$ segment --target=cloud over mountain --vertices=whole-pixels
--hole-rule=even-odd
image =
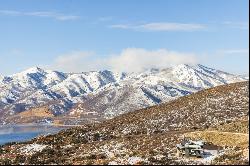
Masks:
[[[98,56],[91,52],[77,51],[71,52],[71,53],[59,56],[54,60],[53,64],[50,65],[49,68],[58,69],[69,72],[96,70],[104,69],[106,68],[117,71],[134,72],[140,72],[150,68],[162,68],[169,67],[174,65],[186,63],[187,64],[194,64],[199,62],[199,61],[196,55],[191,53],[183,53],[174,51],[170,51],[165,49],[152,50],[148,50],[140,48],[126,48],[118,54],[109,55],[104,57]]]

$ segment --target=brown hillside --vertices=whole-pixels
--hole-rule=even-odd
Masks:
[[[151,107],[133,112],[125,114],[110,120],[108,120],[100,124],[95,124],[85,125],[82,127],[66,130],[66,131],[58,134],[61,142],[67,144],[67,141],[63,140],[60,135],[62,134],[68,135],[67,140],[75,140],[82,141],[92,139],[93,135],[98,131],[100,138],[107,139],[127,135],[150,134],[161,133],[171,131],[187,131],[199,129],[200,130],[215,126],[221,123],[224,123],[230,120],[238,119],[244,117],[248,114],[248,107],[249,103],[248,96],[248,82],[243,82],[220,86],[199,92],[188,96],[182,97],[169,103]],[[87,135],[85,137],[81,135]]]
[[[33,123],[33,122],[41,120],[45,118],[53,118],[54,116],[50,111],[48,107],[46,106],[42,107],[36,108],[29,109],[31,110],[24,111],[18,114],[11,116],[7,118],[6,119],[7,122],[13,122],[21,124],[24,123]]]
[[[57,134],[39,137],[24,143],[3,146],[0,150],[0,163],[4,164],[8,163],[41,164],[107,164],[111,162],[123,163],[126,164],[130,163],[131,157],[136,157],[140,159],[136,164],[203,164],[192,160],[184,160],[175,157],[175,146],[181,139],[184,134],[197,138],[201,138],[218,145],[237,146],[244,148],[250,143],[246,139],[247,134],[239,133],[245,136],[238,140],[238,134],[232,133],[228,133],[228,126],[232,121],[231,126],[237,126],[229,131],[234,132],[244,131],[246,123],[236,123],[247,117],[249,109],[248,110],[249,100],[248,93],[249,87],[248,82],[241,82],[217,87],[196,93],[189,96],[183,97],[171,102],[125,114],[99,124],[91,124],[62,131]],[[23,153],[23,149],[33,145],[45,147],[40,151],[32,151],[27,154]],[[243,156],[243,151],[242,154],[236,156],[237,158],[233,157],[232,160],[237,160],[237,164],[249,163]],[[207,129],[218,129],[220,131],[207,131]],[[195,134],[190,131],[198,130]],[[231,161],[229,156],[226,160]],[[221,164],[221,161],[216,162]]]

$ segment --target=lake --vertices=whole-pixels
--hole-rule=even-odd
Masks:
[[[66,126],[62,126],[44,125],[0,125],[0,145],[4,144],[8,142],[20,142],[29,140],[37,136],[42,135],[53,134],[59,132],[59,131],[70,127]]]

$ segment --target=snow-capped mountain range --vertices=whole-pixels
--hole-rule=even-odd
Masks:
[[[141,73],[119,73],[106,70],[102,71],[96,71],[77,73],[65,73],[57,71],[45,70],[35,67],[13,75],[0,77],[0,123],[3,122],[5,117],[13,116],[30,109],[44,106],[48,107],[50,112],[55,116],[69,116],[85,118],[100,119],[111,118],[123,113],[169,101],[198,91],[203,89],[225,84],[247,80],[247,78],[231,74],[201,65],[192,65],[182,64],[170,68],[162,69],[151,69]]]

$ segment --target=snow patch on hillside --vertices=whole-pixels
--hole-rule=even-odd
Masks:
[[[29,144],[25,146],[20,149],[22,153],[28,154],[32,154],[36,152],[41,152],[45,147],[46,149],[47,145],[43,145],[34,143],[35,144]]]

